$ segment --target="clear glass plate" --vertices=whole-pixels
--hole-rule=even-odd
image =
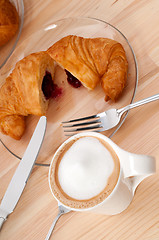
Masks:
[[[7,75],[8,75],[13,68],[16,62],[23,58],[31,53],[48,49],[50,46],[63,37],[69,35],[75,35],[92,38],[97,37],[102,37],[114,39],[122,44],[126,52],[129,66],[128,71],[128,77],[127,84],[119,100],[115,103],[111,101],[107,102],[104,101],[104,92],[99,84],[94,91],[89,91],[83,87],[76,89],[70,86],[67,82],[65,71],[58,66],[56,69],[54,82],[58,84],[59,87],[62,87],[63,91],[62,95],[57,99],[51,99],[47,115],[47,128],[45,138],[38,158],[38,162],[43,165],[49,164],[54,153],[61,143],[69,137],[64,136],[61,122],[67,120],[99,113],[107,110],[111,108],[120,108],[133,102],[138,82],[138,71],[136,59],[134,52],[130,44],[124,35],[120,31],[110,24],[100,20],[91,18],[66,18],[53,23],[36,32],[26,39],[24,41],[14,52],[10,58],[1,70],[0,83],[2,83]],[[17,157],[21,158],[28,144],[37,122],[38,122],[39,117],[35,116],[28,116],[26,120],[26,130],[24,135],[20,141],[17,141],[7,136],[0,134],[1,141],[8,150]],[[119,125],[107,131],[101,133],[111,138],[116,133],[126,119],[127,113],[123,118]]]
[[[0,48],[0,56],[2,55],[4,56],[0,58],[0,69],[1,69],[11,55],[15,49],[18,41],[21,34],[22,29],[23,25],[24,15],[24,9],[23,0],[12,0],[9,2],[13,3],[13,4],[16,8],[19,15],[20,21],[19,28],[16,34],[8,43],[1,47]]]

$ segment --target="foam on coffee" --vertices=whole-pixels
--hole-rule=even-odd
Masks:
[[[110,146],[106,143],[100,139],[93,137],[87,136],[89,137],[81,137],[68,143],[63,149],[61,153],[56,156],[53,162],[52,166],[51,175],[50,174],[51,179],[50,183],[54,194],[60,202],[64,204],[73,208],[86,208],[91,207],[103,201],[107,197],[108,197],[114,188],[118,180],[120,170],[120,166],[119,161],[117,156]]]

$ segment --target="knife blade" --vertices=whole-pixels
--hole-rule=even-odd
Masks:
[[[21,161],[18,166],[10,182],[3,198],[0,205],[0,230],[9,213],[12,213],[18,202],[27,182],[37,157],[43,141],[46,129],[46,126],[47,120],[45,116],[42,116],[39,121],[36,127],[34,132]]]

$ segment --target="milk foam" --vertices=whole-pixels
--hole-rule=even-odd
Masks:
[[[58,174],[58,179],[62,189],[66,194],[72,198],[79,200],[89,199],[94,197],[103,191],[107,184],[108,179],[111,175],[114,169],[114,162],[112,157],[110,153],[106,148],[97,138],[91,137],[85,137],[77,140],[73,144],[66,152],[62,158],[59,165]]]

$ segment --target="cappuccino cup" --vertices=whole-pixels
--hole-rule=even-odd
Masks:
[[[122,149],[113,142],[113,141],[102,134],[93,132],[88,132],[86,133],[80,133],[73,136],[66,140],[56,151],[51,162],[49,172],[49,183],[52,194],[59,204],[70,210],[85,212],[91,212],[109,215],[114,215],[122,212],[128,207],[132,200],[136,189],[140,182],[149,176],[155,173],[156,169],[156,164],[155,159],[151,156],[141,155],[128,152]]]

